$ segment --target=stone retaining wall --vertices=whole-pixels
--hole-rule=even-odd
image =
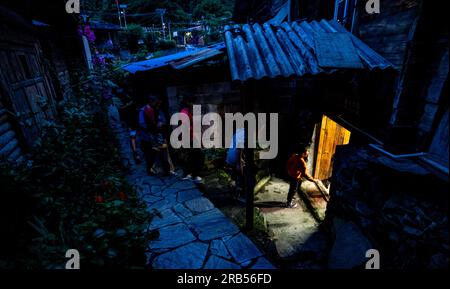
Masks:
[[[357,148],[349,146],[341,146],[336,152],[330,196],[330,201],[327,207],[327,216],[325,221],[332,233],[333,244],[329,261],[329,267],[349,268],[363,266],[368,259],[363,256],[352,258],[342,255],[351,252],[362,255],[369,246],[380,251],[381,268],[443,268],[449,266],[448,196],[448,180],[441,179],[431,174],[427,170],[411,160],[390,158],[370,148]]]

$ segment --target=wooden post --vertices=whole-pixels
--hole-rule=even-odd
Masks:
[[[244,163],[243,167],[244,181],[244,191],[246,198],[246,216],[245,229],[248,231],[252,230],[254,225],[254,195],[255,177],[254,154],[254,149],[248,147],[248,141],[249,137],[248,124],[246,124],[244,128],[245,129],[244,152]],[[246,84],[241,89],[241,106],[244,114],[252,112],[253,108],[252,104],[254,97],[254,84],[255,83],[251,82]]]
[[[244,152],[245,160],[244,173],[245,183],[246,205],[246,230],[249,231],[253,229],[254,223],[254,193],[255,179],[254,160],[253,155],[255,150],[250,148],[245,148]],[[246,135],[248,135],[248,131],[246,128]]]

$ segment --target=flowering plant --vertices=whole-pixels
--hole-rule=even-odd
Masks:
[[[79,26],[78,29],[78,34],[81,36],[86,36],[89,41],[89,42],[93,42],[97,39],[96,38],[94,31],[92,30],[91,29],[89,25],[85,25],[83,26]]]

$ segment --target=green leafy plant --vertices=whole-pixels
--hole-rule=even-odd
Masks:
[[[0,204],[0,227],[3,231],[0,252],[0,266],[8,268],[63,268],[65,263],[65,251],[70,248],[79,250],[83,267],[91,268],[104,267],[120,268],[141,267],[145,266],[145,250],[149,239],[156,235],[145,232],[152,216],[146,211],[146,205],[137,198],[134,189],[125,181],[116,145],[116,140],[109,128],[107,114],[98,96],[87,90],[82,94],[60,105],[59,120],[48,124],[43,136],[36,142],[27,163],[16,166],[4,161],[0,162],[0,185],[8,190],[6,197]]]

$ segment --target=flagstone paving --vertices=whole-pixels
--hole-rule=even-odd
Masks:
[[[159,231],[159,237],[149,242],[148,249],[148,266],[157,269],[236,269],[245,268],[274,269],[273,265],[268,261],[250,239],[243,234],[236,225],[232,223],[229,219],[195,188],[195,184],[177,177],[170,176],[170,182],[166,182],[164,177],[154,177],[146,176],[143,168],[138,165],[133,174],[128,176],[128,180],[136,189],[143,201],[147,203],[149,211],[155,214],[147,229]]]
[[[303,268],[312,269],[321,268],[326,257],[327,247],[327,240],[325,235],[319,228],[319,224],[304,204],[302,200],[298,199],[299,206],[295,208],[286,208],[286,200],[289,184],[277,178],[273,178],[265,187],[265,188],[256,194],[255,201],[255,205],[260,208],[260,211],[264,218],[269,232],[274,242],[277,253],[281,260],[295,262],[296,259],[303,259],[296,264],[290,264],[291,268]],[[264,264],[263,261],[257,263],[253,266],[257,267],[260,263]],[[304,261],[304,259],[311,260],[310,264]]]
[[[251,268],[260,269],[275,269],[273,265],[266,259],[258,248],[237,227],[198,190],[195,183],[173,175],[165,177],[153,176],[148,176],[145,171],[144,165],[135,165],[129,146],[128,131],[118,124],[114,109],[110,107],[110,114],[111,126],[119,138],[119,148],[121,152],[123,164],[128,168],[129,172],[127,179],[136,190],[138,195],[147,205],[148,211],[155,215],[149,225],[148,230],[159,230],[159,237],[149,242],[147,254],[147,266],[156,269],[229,269]]]

